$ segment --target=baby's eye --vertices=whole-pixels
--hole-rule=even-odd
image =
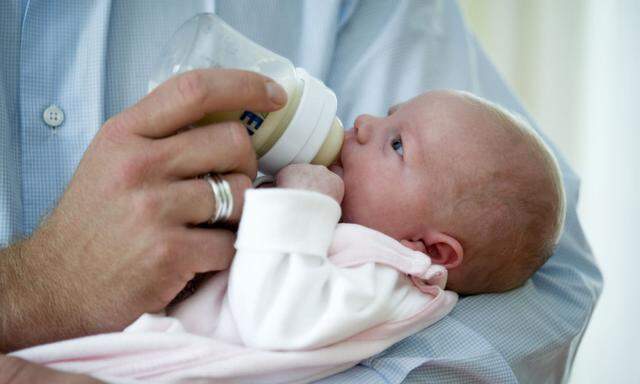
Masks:
[[[392,139],[391,144],[392,148],[400,155],[403,156],[403,146],[402,141],[400,137],[399,137]]]

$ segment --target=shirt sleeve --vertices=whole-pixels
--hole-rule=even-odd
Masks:
[[[328,196],[314,192],[289,189],[247,190],[244,209],[236,243],[237,252],[231,268],[228,294],[230,307],[242,340],[246,345],[260,349],[279,350],[315,349],[336,343],[400,316],[394,310],[395,306],[401,307],[399,298],[408,296],[407,290],[414,289],[411,295],[426,303],[429,299],[412,287],[410,282],[393,268],[372,262],[341,269],[329,260],[328,252],[340,214],[340,206]]]
[[[437,324],[406,339],[380,356],[364,361],[358,367],[322,382],[376,382],[382,377],[393,382],[405,381],[410,382],[561,382],[567,378],[573,359],[602,287],[602,278],[581,228],[576,212],[579,190],[579,180],[555,146],[542,134],[559,159],[566,190],[567,210],[564,233],[553,257],[521,288],[500,295],[479,295],[462,298],[450,315]],[[331,67],[326,80],[338,96],[340,116],[347,126],[361,113],[384,115],[390,105],[406,100],[429,89],[450,88],[467,90],[498,103],[528,119],[538,129],[479,46],[475,38],[467,29],[457,4],[451,1],[391,1],[362,0],[343,2],[341,28],[338,32]]]

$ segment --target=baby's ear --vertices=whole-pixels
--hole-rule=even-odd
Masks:
[[[425,238],[426,248],[426,252],[430,257],[433,263],[441,265],[449,270],[457,267],[462,263],[463,257],[463,249],[460,243],[456,239],[449,235],[439,232],[430,232]]]

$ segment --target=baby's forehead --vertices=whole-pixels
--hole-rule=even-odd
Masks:
[[[438,91],[420,95],[402,104],[395,113],[398,119],[408,123],[419,142],[426,164],[442,172],[465,172],[479,168],[493,169],[502,161],[503,155],[529,142],[517,123],[502,114],[488,102],[462,93],[447,91]],[[455,170],[451,167],[453,158],[457,165]]]
[[[486,128],[496,123],[495,117],[484,104],[468,98],[465,94],[455,91],[430,91],[413,98],[396,106],[392,111],[391,117],[404,124],[410,126],[421,134],[425,134],[434,139],[452,139],[456,138],[461,139],[465,136],[478,132],[472,132],[482,130],[485,135],[493,134]]]
[[[464,92],[452,90],[438,90],[436,91],[431,91],[421,94],[398,105],[397,112],[406,113],[410,113],[437,116],[447,118],[454,118],[484,109],[486,107],[481,103],[479,103],[472,99]]]
[[[419,129],[442,130],[448,136],[465,136],[472,135],[477,138],[483,138],[501,141],[520,136],[521,127],[522,123],[517,122],[515,117],[501,107],[467,92],[445,90],[447,91],[431,91],[420,95],[401,104],[397,111],[399,117],[413,121]]]

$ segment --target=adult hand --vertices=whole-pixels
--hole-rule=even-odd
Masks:
[[[56,371],[18,358],[0,355],[0,384],[98,384],[103,382],[87,376]]]
[[[231,223],[240,218],[244,190],[250,187],[256,172],[256,158],[245,129],[239,122],[224,122],[186,130],[182,129],[202,119],[206,113],[238,110],[273,111],[286,104],[286,94],[280,86],[266,77],[246,71],[213,69],[192,71],[176,77],[161,85],[139,102],[106,122],[89,146],[58,206],[31,238],[14,247],[15,256],[0,266],[0,350],[12,350],[40,343],[95,333],[120,330],[143,313],[162,310],[196,273],[227,269],[234,252],[234,235],[230,230],[194,227],[212,217],[216,209],[210,185],[196,176],[211,172],[222,173],[232,188],[234,207]]]
[[[336,173],[332,172],[324,166],[308,164],[293,164],[287,166],[278,172],[276,179],[276,186],[282,188],[302,189],[309,190],[325,194],[334,199],[340,204],[344,195],[344,185],[343,181]]]

